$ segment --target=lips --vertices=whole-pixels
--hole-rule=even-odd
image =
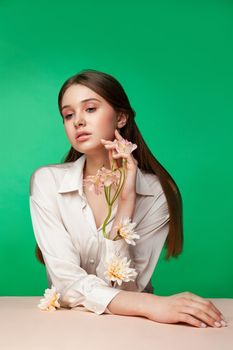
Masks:
[[[81,136],[89,135],[92,133],[86,132],[82,131],[84,132],[77,132],[75,138],[77,139]]]

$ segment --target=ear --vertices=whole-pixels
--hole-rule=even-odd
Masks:
[[[118,116],[117,117],[117,128],[122,128],[127,122],[128,116],[127,114],[123,112],[119,112]]]

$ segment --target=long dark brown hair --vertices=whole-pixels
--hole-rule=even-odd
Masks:
[[[127,96],[121,84],[112,76],[103,72],[91,69],[86,69],[71,77],[65,81],[60,90],[58,97],[58,107],[64,124],[61,108],[62,99],[65,92],[72,84],[81,84],[91,89],[102,97],[113,107],[116,112],[123,112],[128,116],[126,124],[119,130],[122,137],[134,143],[138,146],[134,151],[134,156],[138,163],[138,167],[146,172],[156,174],[159,179],[167,200],[170,215],[169,226],[169,232],[165,242],[166,254],[167,261],[171,256],[176,257],[182,252],[183,244],[183,239],[182,198],[178,187],[171,176],[153,155],[144,140],[139,130],[135,121],[135,111],[131,106]],[[71,147],[65,158],[62,162],[74,162],[83,154]],[[36,245],[36,255],[38,260],[45,265],[43,257],[38,245]]]

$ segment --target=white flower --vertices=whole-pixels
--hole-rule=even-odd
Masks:
[[[51,289],[47,288],[45,291],[44,296],[45,298],[40,299],[40,303],[38,305],[39,308],[44,311],[54,311],[57,309],[55,308],[60,308],[60,304],[59,304],[58,300],[61,294],[56,292],[56,289],[53,285]]]
[[[124,239],[129,244],[136,245],[136,244],[133,239],[139,239],[140,237],[139,235],[135,233],[134,228],[136,225],[136,223],[131,223],[130,221],[132,220],[128,217],[126,217],[122,219],[119,224],[114,227],[115,230],[116,228],[117,235]]]
[[[104,272],[104,276],[112,283],[112,286],[116,286],[116,282],[117,283],[121,286],[122,282],[134,281],[137,274],[138,274],[134,268],[129,267],[131,261],[130,259],[127,263],[127,258],[125,257],[121,259],[121,258],[114,257],[108,260],[107,263],[107,271]]]

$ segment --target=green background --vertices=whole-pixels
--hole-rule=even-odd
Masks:
[[[153,275],[152,281],[157,295],[169,295],[184,291],[190,291],[204,297],[233,297],[233,269],[232,178],[233,54],[233,1],[165,1],[119,1],[114,4],[107,1],[66,1],[62,3],[42,0],[36,4],[29,1],[0,1],[0,28],[1,62],[0,66],[1,146],[1,188],[0,211],[1,229],[0,262],[1,269],[0,292],[2,296],[42,295],[47,285],[45,269],[36,259],[34,254],[35,244],[29,209],[29,180],[33,171],[43,165],[61,162],[70,147],[58,110],[57,101],[58,91],[65,80],[83,69],[91,68],[106,72],[116,77],[122,84],[136,113],[136,121],[143,136],[154,154],[172,176],[180,189],[183,198],[184,212],[184,251],[177,259],[164,260],[166,250],[163,250]]]

